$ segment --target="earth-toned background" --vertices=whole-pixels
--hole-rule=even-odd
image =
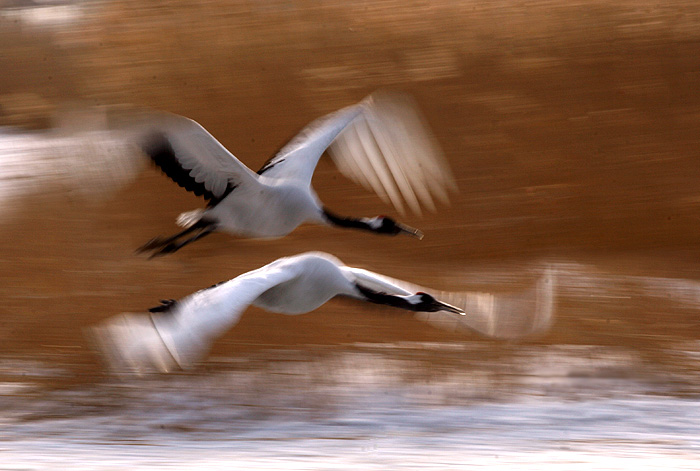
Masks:
[[[89,204],[61,193],[5,202],[0,236],[0,354],[9,359],[2,375],[13,385],[29,361],[62,368],[62,375],[34,373],[38,387],[91,388],[109,378],[85,337],[85,329],[118,312],[144,310],[163,298],[177,298],[284,256],[311,250],[331,252],[345,262],[436,288],[502,291],[526,287],[545,265],[557,270],[555,322],[547,334],[513,343],[484,339],[475,334],[446,333],[395,312],[355,303],[332,302],[313,313],[298,317],[278,316],[251,307],[238,326],[216,344],[212,358],[277,358],[280,347],[307,360],[363,345],[415,345],[421,359],[415,376],[469,371],[468,378],[499,371],[499,379],[526,376],[541,385],[542,375],[517,369],[518,362],[562,363],[567,379],[583,357],[595,362],[597,352],[624,352],[621,366],[606,368],[604,375],[647,380],[671,389],[664,394],[696,397],[700,325],[700,159],[700,7],[696,2],[606,1],[404,1],[318,2],[295,1],[122,1],[74,3],[11,2],[0,8],[0,124],[35,129],[49,127],[55,112],[67,106],[132,104],[170,111],[196,119],[252,169],[257,169],[287,139],[314,118],[357,101],[378,88],[404,91],[414,95],[455,173],[460,192],[436,213],[399,219],[426,232],[425,240],[380,237],[307,225],[283,239],[265,243],[215,234],[173,255],[149,260],[133,251],[153,236],[173,233],[177,214],[205,204],[150,167],[111,199]],[[342,177],[328,159],[321,160],[313,186],[329,208],[348,215],[397,214],[373,195]],[[489,397],[519,388],[506,381],[482,392]],[[420,347],[438,343],[459,346],[464,355]],[[27,408],[21,393],[7,403],[18,410]],[[697,442],[683,453],[697,453]]]

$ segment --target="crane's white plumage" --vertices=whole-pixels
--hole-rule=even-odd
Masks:
[[[187,228],[200,221],[213,230],[225,231],[238,236],[264,238],[284,236],[304,222],[352,227],[388,234],[407,233],[421,237],[420,231],[396,224],[386,217],[385,226],[368,224],[369,219],[335,218],[327,212],[311,187],[311,180],[320,157],[328,150],[340,171],[353,180],[376,192],[382,199],[393,204],[399,212],[404,213],[406,204],[419,215],[422,205],[435,210],[432,194],[447,203],[447,192],[456,188],[450,170],[412,101],[403,95],[377,93],[360,102],[319,118],[308,125],[288,143],[255,174],[242,164],[196,122],[172,115],[150,123],[152,143],[146,143],[146,151],[163,170],[182,186],[215,201],[208,209],[183,214],[178,222]],[[187,243],[176,245],[173,238],[156,240],[144,246],[144,250],[172,252]]]
[[[209,200],[209,207],[184,213],[177,220],[186,229],[171,238],[157,238],[145,245],[143,250],[159,254],[171,252],[213,231],[224,231],[240,237],[271,238],[284,236],[304,222],[355,228],[386,234],[405,233],[421,237],[420,231],[396,223],[389,218],[343,218],[328,212],[310,185],[319,159],[327,151],[342,174],[377,194],[403,214],[409,208],[418,215],[424,207],[435,211],[435,199],[448,203],[448,192],[457,189],[450,169],[414,102],[405,95],[383,92],[371,95],[360,102],[324,116],[310,123],[256,172],[251,171],[197,122],[174,114],[121,108],[107,112],[98,121],[88,115],[60,133],[50,132],[19,134],[5,130],[0,135],[0,181],[28,186],[21,178],[29,172],[35,192],[43,191],[52,177],[62,188],[94,198],[96,193],[109,194],[132,180],[148,157],[179,185]],[[195,231],[200,233],[180,243],[179,239]]]
[[[329,148],[329,153],[342,173],[376,193],[404,214],[404,201],[414,213],[420,214],[422,205],[432,211],[436,208],[431,193],[444,203],[448,203],[448,191],[457,189],[453,177],[427,124],[418,111],[418,107],[411,98],[405,95],[394,95],[376,94],[367,98],[371,105]]]
[[[241,275],[227,282],[202,290],[166,306],[162,311],[148,314],[124,314],[108,320],[94,331],[98,345],[116,371],[147,372],[152,370],[169,371],[177,367],[188,368],[205,356],[214,340],[236,324],[242,314],[250,305],[285,314],[300,314],[314,310],[336,296],[345,296],[377,303],[388,304],[417,312],[419,318],[450,329],[467,328],[492,337],[516,338],[545,330],[551,322],[553,307],[553,282],[551,274],[545,274],[533,288],[518,293],[496,294],[470,292],[448,293],[425,289],[366,270],[344,266],[337,258],[323,253],[307,253],[277,260],[261,268]]]
[[[189,171],[189,176],[198,183],[202,183],[216,198],[221,198],[225,192],[228,185],[232,183],[236,185],[256,185],[258,181],[258,176],[240,161],[198,123],[193,120],[173,114],[159,113],[149,118],[147,122],[131,128],[142,145],[150,132],[162,134],[172,146],[178,161],[183,168]]]
[[[418,107],[408,96],[383,92],[373,94],[358,104],[347,107],[313,121],[285,146],[278,153],[269,163],[275,166],[264,174],[272,178],[296,179],[309,185],[318,160],[327,149],[339,170],[347,177],[371,190],[403,214],[405,203],[418,215],[421,211],[421,204],[435,210],[431,191],[444,202],[448,203],[447,190],[456,190],[456,185],[450,170],[438,146],[418,111]]]

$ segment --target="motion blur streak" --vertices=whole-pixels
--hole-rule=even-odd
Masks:
[[[2,210],[11,209],[28,197],[77,199],[85,203],[108,198],[134,180],[138,171],[145,166],[145,160],[136,148],[106,129],[91,131],[74,130],[62,135],[59,129],[51,132],[20,132],[12,128],[0,129],[0,197],[3,201]]]
[[[606,0],[488,1],[373,1],[354,2],[125,0],[40,2],[8,0],[0,8],[0,126],[25,129],[16,142],[40,148],[37,134],[53,141],[47,156],[73,164],[65,134],[100,131],[98,118],[86,129],[54,121],[66,107],[97,109],[128,104],[173,112],[196,119],[254,169],[306,123],[383,88],[413,95],[453,171],[459,190],[447,208],[404,221],[426,232],[424,240],[381,240],[306,226],[274,244],[212,236],[185,253],[149,262],[132,251],[155,234],[167,232],[178,213],[192,208],[192,197],[154,170],[142,169],[129,184],[130,164],[117,172],[114,197],[85,204],[62,169],[16,160],[12,145],[0,144],[0,170],[0,426],[3,430],[0,454],[6,468],[187,469],[223,467],[373,469],[466,469],[482,466],[524,469],[695,469],[698,461],[699,290],[700,178],[700,5],[695,1]],[[83,329],[121,311],[143,311],[163,297],[177,298],[281,257],[310,250],[328,251],[347,263],[427,286],[492,293],[524,289],[548,266],[557,279],[552,329],[524,342],[485,341],[470,333],[444,331],[385,312],[334,303],[294,320],[253,309],[217,344],[207,365],[194,373],[122,383],[106,375],[83,335]],[[384,203],[343,177],[323,158],[312,183],[325,204],[349,214],[374,214]]]

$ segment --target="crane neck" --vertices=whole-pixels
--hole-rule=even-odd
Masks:
[[[367,301],[377,304],[387,305],[406,310],[413,311],[419,311],[419,306],[410,302],[406,296],[391,295],[386,293],[373,290],[358,283],[355,283],[356,288],[360,291]]]
[[[382,224],[375,219],[377,218],[359,218],[340,216],[333,213],[324,207],[323,210],[323,214],[326,220],[332,225],[345,228],[351,228],[365,230],[373,232],[378,232]]]

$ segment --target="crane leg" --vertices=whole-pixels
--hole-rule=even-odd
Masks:
[[[135,253],[141,253],[153,251],[152,256],[163,255],[177,251],[181,247],[190,243],[214,231],[215,229],[215,224],[209,221],[201,220],[180,232],[168,237],[155,237],[137,249]],[[195,231],[199,232],[192,237],[180,242],[177,240]]]

